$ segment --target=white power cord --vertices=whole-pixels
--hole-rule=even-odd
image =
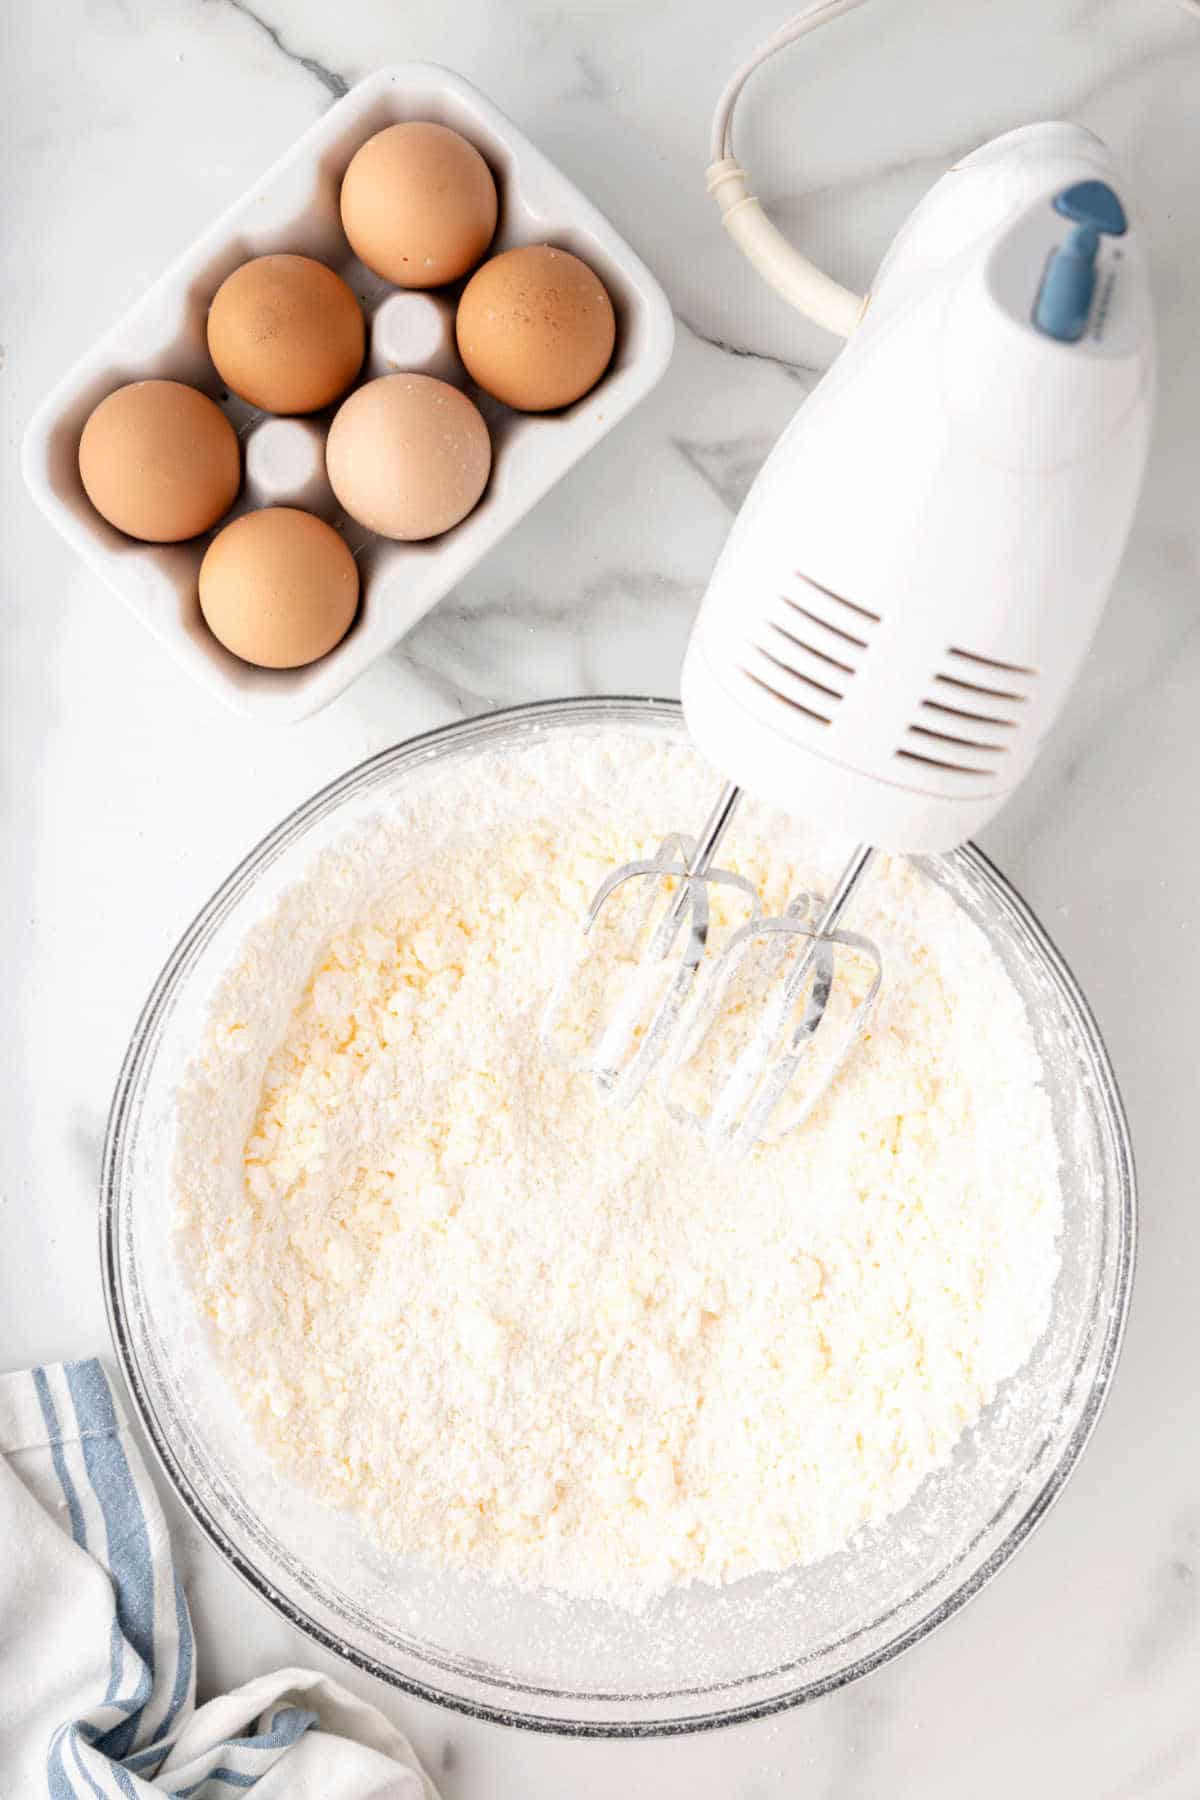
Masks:
[[[734,113],[745,83],[763,63],[810,32],[863,4],[865,0],[820,0],[782,25],[736,70],[719,97],[712,122],[707,187],[719,206],[726,231],[767,283],[797,309],[834,334],[848,339],[857,327],[867,304],[867,297],[856,294],[824,273],[790,244],[765,215],[759,201],[747,191],[747,176],[735,159],[732,130]],[[1193,16],[1200,12],[1200,0],[1177,0]]]
[[[767,218],[758,200],[747,192],[747,176],[734,157],[732,127],[736,104],[749,77],[769,58],[813,30],[862,4],[864,0],[818,0],[818,4],[795,16],[772,34],[730,79],[720,97],[713,118],[707,186],[720,208],[725,229],[765,280],[791,304],[826,329],[843,338],[851,336],[861,317],[866,300],[832,279],[796,250]]]

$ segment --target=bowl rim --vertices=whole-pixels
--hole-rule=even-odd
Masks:
[[[815,1700],[875,1671],[936,1631],[981,1591],[1029,1538],[1058,1499],[1095,1430],[1108,1396],[1124,1339],[1136,1259],[1138,1204],[1136,1173],[1127,1117],[1110,1057],[1091,1006],[1065,959],[1035,913],[990,858],[972,842],[953,853],[969,865],[991,894],[1037,943],[1046,972],[1074,1011],[1081,1038],[1106,1077],[1099,1096],[1111,1141],[1120,1194],[1112,1299],[1102,1322],[1096,1370],[1074,1426],[1039,1491],[983,1563],[904,1631],[846,1666],[784,1692],[685,1717],[566,1718],[481,1700],[434,1685],[349,1645],[276,1588],[226,1535],[197,1492],[162,1429],[129,1332],[121,1283],[117,1201],[124,1146],[137,1112],[132,1103],[155,1023],[215,916],[227,912],[268,865],[378,769],[469,736],[482,739],[548,720],[586,724],[642,719],[661,726],[683,722],[679,701],[643,695],[606,695],[533,701],[456,721],[401,740],[346,770],[295,807],[247,852],[193,918],[172,949],[139,1013],[117,1078],[107,1122],[100,1178],[99,1232],[102,1283],[113,1348],[142,1430],[170,1487],[214,1547],[248,1587],[305,1636],[365,1672],[408,1694],[471,1717],[519,1729],[569,1737],[632,1738],[682,1735],[760,1719]],[[741,1683],[737,1678],[703,1687],[656,1692],[658,1702],[692,1692],[715,1696]],[[552,1693],[516,1680],[500,1684],[488,1677],[490,1685],[514,1694]],[[803,1657],[745,1679],[758,1682],[802,1665]],[[615,1695],[577,1695],[553,1689],[555,1700],[612,1701]],[[940,1569],[905,1599],[906,1605],[944,1577]]]

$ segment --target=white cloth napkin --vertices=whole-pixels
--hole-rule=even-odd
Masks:
[[[294,1668],[265,1676],[196,1709],[193,1631],[160,1506],[101,1363],[89,1359],[0,1377],[0,1792],[14,1800],[130,1800],[170,1794],[180,1800],[231,1800],[248,1788],[266,1800],[438,1800],[409,1745],[380,1713],[325,1677]]]

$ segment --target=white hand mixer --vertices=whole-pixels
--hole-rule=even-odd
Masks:
[[[841,923],[876,850],[938,854],[962,843],[992,817],[1028,771],[1084,657],[1122,553],[1140,485],[1153,403],[1153,329],[1143,250],[1120,197],[1112,156],[1091,132],[1063,123],[1023,126],[967,156],[934,187],[893,242],[865,301],[847,292],[799,256],[767,221],[732,156],[731,115],[744,80],[767,55],[861,0],[832,0],[786,26],[732,79],[717,109],[709,181],[728,230],[774,287],[849,344],[804,404],[761,470],[719,559],[689,644],[682,679],[683,712],[693,741],[729,779],[698,839],[668,836],[653,859],[615,869],[590,904],[581,956],[559,984],[544,1021],[543,1042],[561,1057],[563,1007],[621,897],[644,888],[643,904],[619,924],[625,984],[616,1006],[569,1059],[591,1072],[604,1099],[627,1103],[656,1072],[672,1108],[739,1153],[776,1128],[776,1109],[790,1093],[794,1125],[832,1078],[866,1020],[883,975],[878,949]],[[742,790],[862,841],[821,906],[800,895],[781,917],[764,919],[751,884],[714,863]],[[709,946],[716,893],[746,913],[716,957]],[[709,1105],[681,1103],[681,1071],[704,1071]],[[857,965],[844,1003],[832,1005],[847,957]],[[732,1018],[732,1052],[720,1059],[710,1046]],[[836,1014],[834,1053],[813,1056]],[[799,1080],[810,1058],[819,1079]]]

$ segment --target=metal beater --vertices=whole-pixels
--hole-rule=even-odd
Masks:
[[[876,852],[869,845],[857,848],[815,918],[813,895],[796,894],[781,917],[763,917],[758,893],[747,878],[713,864],[744,791],[731,782],[725,786],[697,839],[675,834],[664,840],[652,858],[620,865],[606,877],[591,900],[582,925],[585,941],[621,888],[644,883],[650,888],[626,929],[636,976],[627,982],[616,1005],[573,1056],[563,1048],[562,1023],[577,999],[574,979],[587,954],[567,959],[543,1016],[542,1043],[552,1055],[590,1073],[605,1104],[629,1105],[664,1062],[667,1105],[674,1114],[740,1154],[766,1132],[768,1120],[796,1077],[831,999],[837,947],[855,950],[867,962],[871,976],[844,1029],[843,1056],[864,1029],[883,977],[879,948],[865,936],[839,929],[842,916]],[[752,950],[765,945],[769,959],[769,999],[708,1106],[688,1107],[673,1091],[713,1029],[714,1021]],[[708,962],[711,919],[710,887],[732,888],[747,897],[747,918]],[[808,1089],[804,1110],[810,1111],[842,1058],[830,1059],[824,1081]],[[786,1049],[772,1057],[772,1049],[787,1033]]]

